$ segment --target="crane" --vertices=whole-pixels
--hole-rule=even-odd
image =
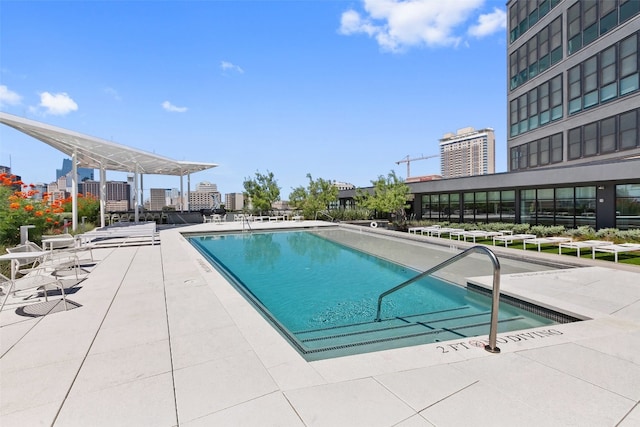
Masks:
[[[404,157],[403,159],[396,162],[396,164],[405,163],[407,163],[407,178],[409,178],[410,174],[410,165],[411,161],[415,161],[420,160],[432,158],[441,156],[439,155],[441,154],[434,154],[436,155],[431,155],[425,156],[423,155],[419,157],[414,158],[410,158],[408,154],[405,159]]]

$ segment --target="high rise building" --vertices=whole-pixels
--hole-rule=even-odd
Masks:
[[[640,0],[601,0],[597,1],[557,0],[510,0],[507,5],[509,16],[508,77],[509,133],[508,137],[509,171],[524,170],[562,165],[579,164],[628,158],[640,154],[638,135],[640,95],[639,54]]]
[[[117,211],[126,211],[131,208],[130,199],[129,194],[130,196],[131,189],[128,183],[123,181],[108,181],[105,183],[106,191],[106,204],[105,209],[110,212]],[[83,194],[90,194],[96,197],[100,197],[100,181],[87,180],[79,183],[79,192]]]
[[[217,185],[206,181],[198,183],[195,191],[191,191],[189,195],[189,209],[193,210],[210,209],[219,208],[221,201],[221,196],[217,189]]]
[[[152,188],[150,189],[149,210],[158,211],[163,210],[163,208],[171,205],[171,189]]]
[[[494,130],[490,128],[483,129],[478,131],[471,127],[467,127],[459,130],[455,134],[451,133],[445,134],[439,142],[440,146],[441,173],[444,178],[450,178],[491,174],[495,173],[495,141]]]
[[[243,193],[226,193],[225,196],[225,209],[229,211],[239,211],[244,209],[244,198]]]
[[[67,158],[68,159],[63,159],[62,169],[56,169],[56,181],[60,178],[69,174],[72,170],[72,160]],[[84,168],[79,167],[81,168],[77,168],[78,182],[81,182],[87,180],[94,180],[94,169]]]

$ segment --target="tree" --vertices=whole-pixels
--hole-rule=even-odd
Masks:
[[[250,201],[253,211],[256,212],[270,211],[274,202],[280,200],[280,188],[279,188],[272,172],[267,171],[267,174],[261,174],[260,172],[256,171],[254,179],[246,178],[243,184],[245,190],[244,197]]]
[[[381,213],[386,213],[394,215],[399,221],[404,222],[406,219],[405,209],[409,207],[407,201],[410,190],[401,178],[397,177],[395,171],[391,171],[386,178],[380,174],[377,180],[371,182],[373,185],[373,192],[368,192],[361,189],[357,189],[355,199],[357,204],[368,209],[374,210]]]
[[[309,180],[307,187],[300,186],[294,189],[289,197],[289,202],[291,206],[302,211],[302,214],[307,218],[313,218],[318,211],[327,210],[333,202],[338,201],[338,189],[331,181],[320,178],[314,181],[310,173],[306,175]]]

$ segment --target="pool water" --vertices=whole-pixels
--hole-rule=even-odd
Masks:
[[[382,307],[382,322],[375,322],[378,295],[421,272],[350,247],[331,238],[337,231],[308,231],[260,232],[195,236],[189,238],[190,242],[276,326],[308,360],[457,338],[487,334],[489,330],[490,298],[468,289],[431,276],[420,280],[385,298]],[[550,320],[502,303],[500,309],[500,332],[555,323]]]

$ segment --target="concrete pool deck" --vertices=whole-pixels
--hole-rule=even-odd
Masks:
[[[232,230],[239,223],[205,224],[162,230],[160,245],[94,249],[97,265],[67,298],[80,306],[66,311],[57,311],[41,317],[24,317],[11,305],[0,312],[0,426],[50,426],[449,426],[470,425],[503,426],[640,426],[640,267],[577,259],[582,268],[502,275],[502,290],[586,316],[592,320],[497,335],[501,354],[490,354],[467,339],[311,362],[306,362],[190,245],[180,232]],[[253,228],[311,226],[327,223],[292,222],[252,223]],[[527,258],[551,256],[527,250]],[[501,249],[492,247],[500,258]]]

